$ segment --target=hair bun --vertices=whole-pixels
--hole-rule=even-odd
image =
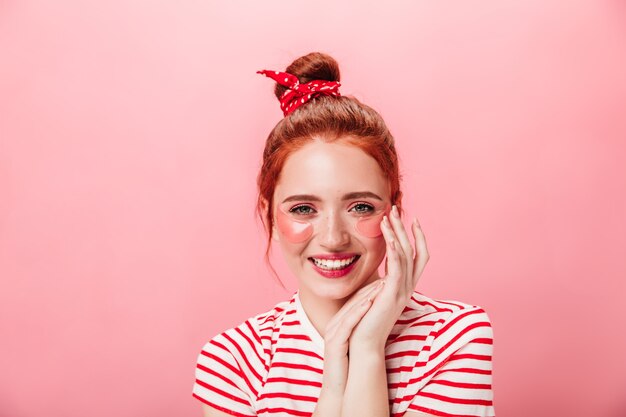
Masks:
[[[340,75],[339,66],[337,62],[334,58],[327,54],[319,52],[313,52],[300,57],[295,60],[286,68],[285,72],[292,74],[298,78],[300,83],[304,84],[313,80],[340,81]],[[275,89],[275,95],[279,100],[282,96],[287,88],[277,83]]]

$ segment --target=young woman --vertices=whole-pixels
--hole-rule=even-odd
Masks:
[[[294,61],[285,71],[258,71],[277,82],[275,92],[285,116],[268,135],[258,180],[259,192],[257,210],[268,232],[268,254],[273,239],[278,244],[299,285],[292,298],[211,338],[198,355],[193,396],[201,401],[205,417],[248,416],[378,417],[459,416],[494,416],[491,369],[492,329],[488,315],[480,306],[432,299],[414,289],[429,257],[424,235],[415,217],[409,231],[403,226],[398,161],[393,138],[379,114],[353,97],[340,95],[338,62],[324,53],[311,53]],[[381,278],[378,269],[386,256],[385,273]]]

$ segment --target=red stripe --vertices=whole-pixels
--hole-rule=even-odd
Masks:
[[[275,392],[273,393],[264,393],[259,397],[259,401],[264,398],[278,398],[294,400],[299,401],[303,401],[316,403],[318,401],[318,397],[299,395],[281,392]]]
[[[493,360],[491,355],[483,355],[467,353],[465,354],[455,354],[450,356],[448,360],[450,361],[464,359],[472,359],[485,361],[489,361]]]
[[[445,402],[457,404],[476,405],[491,406],[492,402],[491,400],[459,398],[446,396],[434,393],[420,391],[416,395],[416,397],[423,397],[430,398]]]
[[[445,369],[440,371],[440,373],[449,372],[459,372],[477,374],[487,375],[491,375],[492,374],[492,370],[479,369],[475,368],[456,368],[454,369]]]
[[[394,359],[394,358],[410,356],[419,356],[421,352],[422,351],[416,350],[407,350],[399,352],[398,352],[391,354],[385,356],[385,360]]]
[[[244,398],[238,397],[230,393],[213,386],[205,383],[202,381],[196,379],[196,383],[201,386],[222,396],[236,402],[243,404],[247,406],[251,406],[249,401]],[[236,391],[245,395],[241,390]]]
[[[430,328],[430,332],[429,330],[428,335],[429,337],[431,335],[436,336],[436,331],[434,328],[434,326],[441,323],[442,325],[445,321],[445,318],[441,318],[436,321],[417,322],[409,326],[409,329],[413,329],[421,326],[425,326]]]
[[[280,407],[282,408],[265,408],[258,410],[258,415],[278,413],[284,413],[296,416],[310,417],[313,414],[310,412],[303,412],[285,408]]]
[[[279,383],[281,382],[291,384],[311,386],[317,387],[321,388],[323,383],[309,380],[303,380],[284,377],[271,377],[266,380],[266,385],[272,382]]]
[[[206,404],[218,410],[234,416],[237,417],[256,417],[256,414],[242,414],[232,410],[228,409],[227,409],[209,401],[202,398],[196,394],[192,392],[192,396],[196,398]]]
[[[448,312],[452,313],[454,311],[453,310],[446,308],[440,308],[433,304],[427,301],[419,301],[413,296],[412,295],[411,299],[418,304],[422,306],[427,305],[432,307],[438,312]]]
[[[431,414],[438,417],[476,417],[476,414],[469,415],[463,414],[453,414],[447,413],[432,409],[417,405],[410,404],[408,408],[409,409]],[[398,417],[395,414],[394,417]],[[492,417],[494,416],[489,416]]]
[[[314,352],[295,348],[278,348],[277,347],[276,352],[281,352],[298,354],[315,358],[323,361],[323,358],[319,355]]]
[[[405,335],[397,337],[391,342],[386,346],[388,346],[394,343],[400,342],[403,341],[414,340],[425,341],[427,337],[426,335],[416,335],[408,334],[410,335]]]
[[[450,301],[444,300],[433,300],[439,303],[450,305],[454,306],[462,310],[463,309],[467,308],[468,307],[458,304],[454,303]],[[472,306],[475,307],[477,306]]]
[[[433,314],[440,314],[437,312],[432,312],[425,314],[414,317],[410,317],[405,319],[398,319],[394,325],[394,326],[399,325],[404,325],[416,323],[425,317],[429,316]],[[434,321],[430,321],[432,322],[424,322],[427,323],[434,323]]]
[[[404,372],[409,372],[414,373],[415,368],[417,368],[423,366],[427,364],[427,362],[421,361],[416,361],[412,366],[410,365],[401,366],[394,368],[387,368],[387,372],[388,374],[392,374]]]
[[[300,324],[299,320],[295,320],[293,321],[284,321],[282,324],[285,326],[299,326]]]
[[[314,372],[321,374],[323,374],[323,370],[321,369],[306,365],[289,363],[285,362],[273,362],[273,367],[291,368],[292,369],[306,370]]]
[[[249,320],[246,320],[245,324],[249,329],[251,333],[257,342],[258,344],[262,344],[260,337],[253,328]]]
[[[288,334],[282,333],[279,335],[279,339],[293,339],[300,340],[311,341],[310,337],[306,335],[302,334]]]
[[[435,384],[456,387],[456,388],[479,389],[483,389],[488,390],[492,389],[492,385],[490,384],[467,383],[463,382],[459,382],[444,380],[438,380],[432,379],[434,380],[429,381],[428,385]]]

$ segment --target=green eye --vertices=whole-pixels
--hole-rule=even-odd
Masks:
[[[364,214],[366,214],[374,211],[374,207],[372,205],[364,203],[357,203],[353,208],[356,212]]]
[[[299,215],[305,215],[312,214],[313,208],[307,205],[300,205],[294,207],[289,210],[290,213],[293,213]]]

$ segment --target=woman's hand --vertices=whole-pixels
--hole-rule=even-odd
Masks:
[[[416,219],[413,220],[412,229],[416,249],[415,254],[407,233],[401,220],[396,206],[393,206],[390,220],[386,215],[381,223],[381,229],[387,243],[387,257],[385,284],[370,308],[353,330],[349,340],[350,346],[356,346],[360,349],[379,351],[384,350],[387,339],[395,323],[402,313],[414,291],[416,285],[429,258],[424,235]]]
[[[359,289],[350,298],[333,317],[325,328],[324,337],[324,365],[321,397],[325,398],[323,402],[331,411],[336,403],[341,404],[348,377],[348,352],[350,336],[357,323],[364,317],[376,296],[381,292],[383,281],[379,279]],[[330,413],[321,415],[333,415]]]

